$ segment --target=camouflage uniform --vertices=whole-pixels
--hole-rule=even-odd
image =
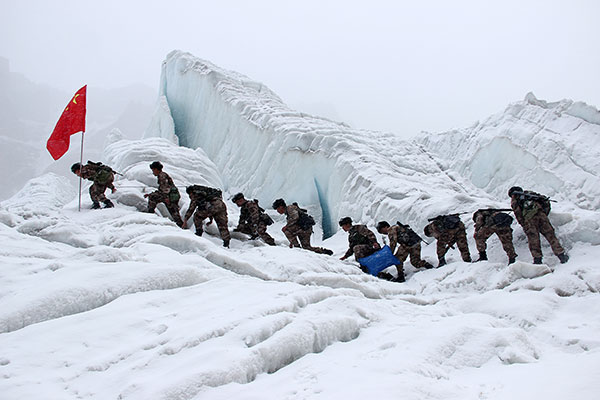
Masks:
[[[240,216],[237,228],[234,230],[251,235],[253,239],[258,236],[262,238],[269,245],[275,245],[274,239],[266,232],[267,228],[264,216],[269,217],[262,213],[257,201],[246,200],[244,204],[241,205]]]
[[[403,263],[410,254],[410,261],[413,266],[417,268],[432,268],[431,264],[421,259],[421,249],[420,238],[407,225],[406,227],[397,225],[392,225],[389,229],[387,234],[390,240],[390,248],[393,253],[397,246],[399,246],[394,256],[397,258]]]
[[[458,223],[458,227],[451,229],[447,229],[443,227],[441,221],[435,220],[428,225],[433,237],[437,239],[436,250],[439,261],[443,260],[445,255],[450,247],[456,243],[457,246],[461,254],[463,261],[467,262],[471,262],[471,258],[467,242],[466,229],[462,221]]]
[[[535,202],[534,205],[537,209],[527,213],[527,216],[524,215],[521,203],[514,195],[511,200],[511,207],[513,210],[516,218],[527,236],[530,251],[534,259],[538,258],[542,259],[542,254],[540,238],[540,233],[547,239],[555,255],[563,255],[565,251],[556,236],[555,231],[539,203]]]
[[[313,233],[312,227],[305,229],[299,226],[300,214],[300,208],[296,205],[287,205],[285,213],[287,217],[287,223],[285,227],[284,233],[287,239],[289,240],[292,247],[301,247],[304,249],[309,250],[321,254],[333,254],[333,251],[320,247],[315,247],[311,246],[310,241],[311,234]]]
[[[515,259],[517,255],[514,248],[513,241],[512,229],[510,226],[500,227],[495,224],[493,218],[502,212],[496,211],[479,211],[474,214],[475,229],[474,236],[477,249],[480,254],[486,252],[487,245],[486,242],[488,238],[495,234],[497,235],[509,259]]]
[[[218,227],[221,239],[226,243],[229,243],[230,239],[230,234],[228,228],[228,218],[226,205],[221,198],[217,197],[209,198],[205,195],[192,192],[189,194],[191,201],[184,218],[186,222],[194,212],[194,217],[193,219],[196,230],[196,234],[202,235],[203,231],[203,221],[207,218],[214,219]]]
[[[153,214],[158,203],[164,203],[176,224],[181,227],[183,224],[179,211],[179,206],[178,202],[173,202],[169,201],[169,195],[171,188],[175,186],[170,176],[162,170],[157,177],[159,187],[157,191],[150,193],[148,197],[148,212]]]
[[[106,182],[102,184],[96,181],[96,177],[98,170],[98,166],[87,164],[80,167],[80,174],[83,179],[85,179],[95,182],[90,186],[89,191],[91,199],[94,203],[102,202],[106,202],[107,199],[104,193],[107,188],[114,190],[115,188],[113,184],[114,179],[114,175],[113,173]]]
[[[353,225],[348,232],[349,247],[343,258],[347,258],[354,253],[356,260],[366,257],[376,252],[380,248],[376,238],[375,234],[364,225]]]

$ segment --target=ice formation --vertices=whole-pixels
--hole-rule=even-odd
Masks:
[[[482,200],[472,184],[458,176],[453,176],[442,170],[433,158],[417,144],[400,140],[390,134],[353,129],[344,124],[294,111],[285,105],[282,100],[264,85],[232,71],[227,71],[187,53],[175,51],[167,56],[162,69],[159,104],[153,121],[146,133],[146,137],[177,138],[182,146],[203,149],[221,173],[226,189],[233,191],[240,190],[268,205],[278,196],[307,205],[318,205],[323,216],[323,228],[326,238],[337,230],[337,219],[347,215],[364,222],[373,221],[377,217],[396,219],[402,216],[419,223],[424,222],[425,216],[414,214],[414,203],[435,213],[448,211],[431,202],[431,198],[461,199],[466,203],[489,201],[484,192]]]
[[[599,242],[600,222],[594,184],[598,150],[583,141],[597,138],[597,112],[593,107],[568,101],[549,103],[529,97],[475,127],[439,135],[428,134],[410,144],[380,133],[353,130],[344,125],[291,111],[266,87],[177,51],[170,54],[164,67],[161,96],[146,139],[126,141],[116,129],[109,136],[102,160],[124,175],[116,178],[115,209],[89,210],[90,200],[84,190],[83,211],[77,212],[76,179],[47,174],[30,181],[18,194],[0,204],[0,391],[2,399],[57,398],[197,400],[202,399],[386,399],[542,398],[548,400],[571,398],[596,399],[600,386],[595,372],[600,361]],[[545,265],[531,265],[523,230],[513,224],[518,261],[509,266],[497,238],[489,239],[488,262],[463,263],[452,249],[445,267],[420,272],[406,263],[407,283],[401,284],[379,280],[361,272],[353,261],[339,261],[347,246],[346,233],[339,232],[322,243],[336,252],[333,257],[290,248],[281,230],[285,218],[268,209],[275,222],[269,229],[278,246],[271,247],[234,232],[230,250],[222,247],[215,226],[208,226],[202,238],[175,225],[160,206],[157,215],[144,213],[145,195],[157,185],[147,165],[159,158],[180,189],[194,182],[224,188],[231,230],[240,212],[227,198],[240,189],[268,204],[280,196],[322,209],[331,235],[336,218],[345,213],[364,223],[402,218],[419,231],[427,217],[446,211],[472,211],[479,206],[507,206],[506,188],[516,182],[559,198],[550,216],[572,259],[560,265],[544,241]],[[423,256],[431,262],[435,260],[435,244],[423,245]],[[462,217],[468,227],[470,251],[475,255],[470,216]],[[184,213],[189,201],[184,195],[180,204]],[[319,234],[313,244],[322,245]]]

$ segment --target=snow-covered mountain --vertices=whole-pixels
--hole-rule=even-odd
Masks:
[[[160,100],[144,139],[128,140],[116,129],[109,134],[101,159],[124,175],[116,180],[115,209],[92,211],[85,190],[82,212],[77,212],[77,180],[50,173],[29,181],[19,193],[0,204],[0,391],[2,399],[319,399],[520,399],[595,399],[600,388],[596,367],[600,364],[599,239],[600,215],[593,194],[598,145],[582,143],[598,137],[595,108],[567,101],[547,104],[530,96],[474,127],[406,142],[389,134],[351,129],[343,124],[295,112],[263,85],[182,52],[172,52],[163,65]],[[572,260],[560,265],[543,241],[546,265],[532,265],[522,228],[513,224],[518,261],[509,267],[497,238],[489,239],[488,262],[463,263],[455,250],[450,250],[447,266],[419,272],[406,263],[407,283],[384,282],[361,272],[354,261],[337,259],[347,249],[346,233],[337,231],[337,217],[348,215],[363,223],[401,219],[420,231],[428,217],[447,211],[474,211],[481,206],[507,206],[506,189],[516,183],[553,195],[560,202],[553,204],[551,219]],[[313,241],[335,250],[333,257],[288,248],[282,231],[285,218],[268,209],[276,223],[268,228],[279,246],[271,247],[234,232],[230,250],[223,248],[214,225],[201,238],[176,226],[159,205],[159,215],[144,214],[145,194],[157,184],[147,165],[158,158],[178,186],[206,184],[224,189],[232,229],[240,212],[228,199],[239,190],[259,199],[266,209],[277,196],[306,205],[321,222]],[[470,215],[464,216],[472,255],[476,257]],[[435,244],[423,245],[424,258],[435,262]],[[180,203],[184,213],[188,203],[185,195]]]

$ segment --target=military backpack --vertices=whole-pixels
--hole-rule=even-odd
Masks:
[[[100,185],[105,185],[109,183],[114,177],[112,168],[101,163],[102,162],[97,162],[87,161],[87,165],[93,168],[95,172],[94,179],[93,177],[93,182]]]
[[[398,221],[395,223],[399,226],[398,237],[398,242],[411,247],[420,242],[421,238],[407,225],[402,224],[402,223]]]
[[[299,214],[298,225],[302,230],[307,230],[311,229],[311,227],[315,225],[315,221],[313,217],[308,214],[306,209],[300,208],[297,203],[293,203],[298,209]]]
[[[528,220],[534,217],[540,209],[544,214],[548,215],[551,209],[550,199],[547,197],[532,191],[525,191],[519,198],[519,205],[521,206],[523,217]]]

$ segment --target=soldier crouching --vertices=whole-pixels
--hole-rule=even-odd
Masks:
[[[313,247],[310,243],[310,238],[313,232],[312,225],[314,225],[314,219],[307,214],[306,210],[302,209],[296,204],[287,205],[283,199],[276,199],[273,204],[273,208],[280,214],[286,214],[286,224],[282,229],[286,237],[290,242],[290,248],[299,247],[321,254],[333,255],[333,251],[320,247]]]
[[[509,259],[509,265],[515,262],[517,255],[514,248],[511,224],[513,220],[511,216],[499,210],[487,209],[480,209],[473,214],[473,220],[475,224],[475,228],[474,237],[479,255],[478,261],[488,260],[486,251],[488,238],[495,234],[497,235]]]
[[[208,224],[211,224],[213,220],[216,222],[224,247],[229,247],[230,241],[230,234],[228,228],[228,218],[226,206],[222,199],[222,194],[221,190],[199,185],[190,185],[186,189],[191,201],[188,210],[184,216],[183,229],[187,229],[187,223],[193,212],[193,219],[196,230],[195,234],[202,237],[203,231],[203,222],[206,218],[210,218]]]
[[[437,238],[436,251],[439,263],[438,268],[446,264],[445,255],[450,247],[451,248],[455,243],[459,249],[463,261],[468,262],[472,262],[469,250],[465,226],[457,215],[447,215],[443,216],[439,216],[430,220],[431,222],[424,229],[425,236]]]

